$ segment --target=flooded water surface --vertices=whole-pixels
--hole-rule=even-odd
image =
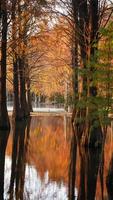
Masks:
[[[75,193],[73,199],[86,200],[108,200],[113,200],[113,145],[112,140],[111,133],[108,134],[106,141],[102,148],[97,149],[93,150],[87,150],[83,148],[76,147],[74,151],[75,158],[74,163],[74,169],[69,173],[69,165],[73,160],[70,154],[70,147],[72,132],[71,121],[71,117],[61,116],[62,117],[54,116],[32,116],[28,121],[16,123],[12,122],[12,127],[10,133],[5,132],[1,132],[0,137],[0,200],[4,199],[7,200],[25,200],[68,200],[68,189],[69,183],[71,184],[74,176],[75,184],[74,191]],[[69,174],[71,174],[69,181]]]

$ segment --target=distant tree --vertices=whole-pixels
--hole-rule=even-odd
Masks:
[[[36,26],[38,26],[38,18],[41,14],[41,6],[44,5],[44,1],[42,5],[40,1],[37,1],[39,2],[33,1],[31,5],[29,1],[18,1],[14,0],[16,1],[12,1],[11,12],[11,22],[13,22],[9,25],[11,26],[12,34],[8,33],[10,34],[9,46],[9,50],[13,65],[13,80],[14,100],[14,108],[13,117],[16,119],[20,119],[24,118],[28,116],[32,110],[31,102],[30,87],[30,80],[29,65],[29,61],[28,56],[29,58],[28,42],[30,38],[34,34],[33,31],[36,32],[39,30],[36,30]]]

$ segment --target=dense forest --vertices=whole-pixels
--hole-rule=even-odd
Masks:
[[[45,97],[50,101],[65,102],[65,111],[70,105],[72,132],[70,142],[70,154],[68,190],[68,196],[69,200],[75,200],[75,183],[76,175],[75,171],[77,152],[77,145],[79,146],[79,150],[82,156],[81,146],[87,149],[99,149],[102,156],[109,127],[111,126],[113,111],[113,2],[110,0],[1,0],[0,3],[0,127],[1,139],[3,136],[1,131],[5,131],[4,141],[7,140],[12,121],[14,122],[14,129],[18,129],[18,123],[22,123],[30,118],[33,111],[32,104],[32,92],[36,95]],[[9,115],[7,105],[7,92],[13,93],[13,110],[11,118]],[[113,155],[112,155],[107,178],[107,186],[113,183]],[[82,192],[78,194],[78,199],[85,200],[89,200],[90,196],[82,197]],[[90,162],[91,160],[89,151],[88,171],[90,177]],[[110,196],[109,199],[112,199],[112,192],[108,191]],[[82,179],[85,183],[85,170]],[[98,164],[94,170],[100,169]],[[81,163],[85,159],[83,154],[82,158]],[[94,185],[96,181],[96,176],[93,181]],[[21,138],[17,131],[17,137]],[[4,142],[4,148],[6,148],[6,143]],[[14,136],[14,140],[18,139]]]

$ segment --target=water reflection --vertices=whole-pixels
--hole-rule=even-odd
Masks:
[[[28,144],[30,128],[30,121],[31,121],[30,119],[25,121],[14,123],[13,126],[13,140],[12,157],[11,175],[9,191],[9,195],[10,193],[9,199],[14,199],[14,195],[16,198],[16,199],[20,199],[23,200],[24,186],[25,173],[26,157]]]
[[[9,133],[8,131],[0,131],[0,200],[3,200],[4,198],[4,173],[5,159],[5,153],[8,139]]]
[[[49,118],[45,117],[33,117],[31,121],[27,121],[23,122],[13,123],[12,132],[9,141],[8,145],[7,150],[8,159],[6,159],[7,163],[7,168],[11,175],[7,175],[6,179],[8,180],[6,184],[10,186],[5,186],[7,192],[8,187],[8,194],[5,195],[7,199],[11,200],[15,199],[19,200],[20,199],[36,199],[43,200],[41,199],[50,200],[59,200],[57,199],[67,200],[67,188],[65,185],[67,177],[68,169],[67,171],[68,161],[68,145],[64,133],[64,126],[66,126],[66,123],[63,123],[64,118],[50,117]],[[66,132],[68,132],[68,128],[66,128]],[[12,146],[12,150],[10,150],[10,146]]]
[[[55,118],[50,117],[48,120],[48,118],[44,119],[45,123],[43,127],[42,124],[43,119],[39,117],[39,126],[35,128],[32,132],[32,135],[30,141],[30,146],[32,151],[30,152],[29,161],[31,163],[35,166],[41,177],[43,178],[45,171],[48,170],[50,179],[59,182],[63,180],[65,182],[67,181],[68,167],[68,154],[69,156],[68,143],[69,133],[67,128],[67,138],[65,138],[64,131],[63,122],[63,118]],[[55,122],[56,119],[56,124]]]
[[[109,200],[113,200],[113,152],[112,154],[111,161],[110,162],[107,176],[106,181],[107,190],[108,194],[108,198]]]
[[[96,190],[97,184],[98,174],[100,175],[101,193],[101,199],[103,199],[103,192],[104,188],[103,183],[103,174],[104,154],[103,147],[96,149],[89,149],[81,147],[77,142],[76,136],[76,132],[73,127],[73,134],[71,144],[70,158],[69,173],[69,186],[68,199],[71,200],[76,200],[74,199],[81,200],[94,200],[96,197]],[[76,176],[79,176],[79,180],[76,181]],[[77,195],[76,192],[76,186],[77,188]],[[78,153],[77,154],[77,149],[78,149]],[[77,147],[78,144],[78,148]],[[78,163],[79,161],[79,165]],[[79,171],[78,169],[79,167]]]
[[[76,171],[76,167],[77,151],[77,145],[76,134],[73,124],[72,127],[72,131],[73,129],[71,141],[70,156],[69,171],[69,179],[68,183],[69,181],[68,185],[69,189],[68,187],[68,196],[69,200],[74,200],[76,197],[77,196],[75,191],[75,187]]]
[[[90,149],[86,151],[83,148],[81,151],[81,156],[80,154],[81,159],[80,168],[80,182],[78,195],[78,199],[80,200],[84,199],[85,200],[93,200],[95,199],[96,191],[97,181],[97,177],[99,172],[99,168],[101,161],[101,149],[94,150]]]
[[[4,132],[0,132],[0,200],[11,200],[15,199],[20,200],[24,199],[31,200],[54,200],[95,200],[93,199],[102,200],[109,200],[113,199],[113,194],[112,189],[113,185],[113,140],[109,135],[109,133],[104,146],[101,148],[93,150],[89,149],[85,149],[79,146],[76,140],[76,134],[74,131],[72,135],[71,119],[65,117],[41,116],[36,117],[32,117],[30,120],[19,123],[13,123],[12,128],[11,134]],[[6,150],[6,156],[5,179],[4,178],[4,166],[5,148]],[[69,148],[71,142],[71,150],[69,155]],[[70,165],[70,170],[68,175],[68,168]],[[70,136],[73,136],[71,141]],[[69,175],[69,181],[67,180]]]

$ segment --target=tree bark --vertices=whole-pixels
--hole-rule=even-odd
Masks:
[[[2,32],[1,45],[1,57],[0,74],[0,129],[9,129],[10,127],[9,119],[8,115],[6,99],[6,76],[7,62],[6,64],[7,56],[7,32],[8,28],[7,19],[7,15],[6,0],[2,0],[1,5],[2,14],[1,19]]]
[[[98,25],[99,21],[98,12],[98,0],[92,1],[94,0],[86,1],[88,0],[81,1],[83,0],[80,0],[76,1],[72,1],[72,7],[74,15],[75,31],[75,33],[77,28],[78,32],[78,35],[76,32],[76,41],[78,37],[78,39],[79,53],[80,51],[79,62],[79,66],[83,72],[80,82],[81,82],[81,90],[78,82],[78,91],[75,92],[79,94],[78,103],[80,99],[81,100],[83,101],[83,107],[81,108],[76,108],[76,101],[75,104],[74,112],[73,116],[83,121],[78,123],[75,122],[75,126],[79,126],[78,130],[81,130],[81,139],[82,139],[81,143],[87,146],[94,147],[99,146],[102,142],[102,132],[99,120],[98,111],[98,105],[95,105],[95,109],[91,108],[91,106],[88,106],[86,103],[90,97],[93,99],[92,97],[96,98],[97,94],[97,87],[93,85],[93,74],[95,69],[90,65],[92,65],[91,61],[96,58],[95,57],[95,53],[98,48]],[[76,13],[76,11],[78,8],[78,17]],[[90,78],[88,75],[89,70],[90,72]],[[97,113],[96,114],[94,118],[93,113]],[[98,127],[94,126],[98,123]],[[76,76],[77,81],[78,81],[78,77]],[[76,57],[76,53],[74,56]],[[79,75],[79,71],[78,69],[78,73]],[[72,121],[74,121],[73,118]],[[93,101],[92,104],[93,106]]]
[[[23,47],[24,39],[25,35],[23,31],[23,24],[22,12],[20,2],[17,2],[17,0],[14,0],[12,4],[12,32],[13,46],[12,50],[13,54],[13,79],[14,97],[14,101],[13,118],[15,118],[17,120],[22,120],[22,119],[27,117],[30,113],[29,114],[28,106],[26,98],[26,89],[25,64],[25,50]],[[18,16],[18,21],[16,18],[16,13]],[[19,39],[19,43],[17,42]],[[25,30],[26,28],[26,27],[24,28]],[[17,9],[16,7],[17,4]]]
[[[22,116],[20,104],[19,91],[19,79],[18,74],[19,76],[18,63],[18,59],[16,55],[15,54],[16,58],[13,62],[13,85],[14,97],[14,101],[13,114],[13,118],[15,118],[15,120],[21,120]]]
[[[31,112],[33,112],[32,104],[32,100],[30,88],[30,79],[28,77],[26,83],[27,81],[27,98],[28,106],[28,110]]]
[[[17,38],[18,40],[17,36],[17,32],[16,15],[16,8],[17,0],[14,0],[12,3],[12,39],[13,43],[12,47],[13,61],[13,85],[14,99],[13,114],[13,118],[16,120],[21,120],[22,116],[20,103],[19,84],[20,86],[19,81],[19,62],[18,53]]]
[[[26,98],[26,87],[25,82],[26,84],[25,77],[25,59],[22,55],[20,59],[19,57],[19,70],[20,84],[20,98],[21,110],[23,118],[27,117],[28,115],[29,117],[29,113],[28,104]]]

